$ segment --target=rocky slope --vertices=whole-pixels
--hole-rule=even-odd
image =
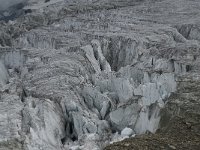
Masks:
[[[175,1],[169,0],[153,0],[149,1],[125,0],[82,0],[78,2],[74,0],[52,0],[48,1],[36,0],[29,0],[23,10],[25,15],[6,23],[2,21],[0,31],[0,103],[0,149],[5,150],[15,149],[24,150],[33,150],[92,149],[101,149],[110,142],[122,139],[126,137],[144,133],[148,131],[153,133],[158,129],[160,120],[160,111],[168,101],[169,97],[178,91],[177,87],[178,79],[186,74],[192,75],[199,72],[199,17],[200,12],[199,8],[200,2],[196,0],[179,0]],[[122,131],[131,131],[131,134],[118,134]]]

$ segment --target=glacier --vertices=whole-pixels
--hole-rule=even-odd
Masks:
[[[111,142],[125,138],[122,131],[129,129],[133,131],[127,137],[148,132],[155,133],[159,127],[160,117],[160,111],[165,105],[169,96],[177,91],[177,77],[196,72],[199,67],[199,29],[197,16],[200,12],[198,8],[189,9],[190,6],[196,5],[200,6],[200,2],[194,1],[179,0],[180,4],[176,1],[168,0],[157,1],[117,0],[80,0],[77,4],[77,0],[51,0],[47,2],[40,0],[29,0],[23,10],[32,9],[31,13],[26,14],[8,22],[0,22],[0,113],[0,149],[7,150],[14,148],[18,150],[64,150],[72,149],[77,150],[102,149]],[[187,16],[181,12],[186,9]],[[189,26],[188,20],[194,24]],[[190,13],[197,14],[191,17]]]

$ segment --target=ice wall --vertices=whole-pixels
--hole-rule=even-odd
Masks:
[[[22,67],[26,60],[26,58],[24,54],[24,51],[20,50],[11,49],[7,50],[2,49],[0,53],[1,55],[0,54],[0,59],[5,66],[5,67],[9,69],[10,68],[18,68]]]
[[[5,85],[8,79],[8,74],[6,69],[3,63],[0,61],[0,87],[4,85],[4,83]]]

